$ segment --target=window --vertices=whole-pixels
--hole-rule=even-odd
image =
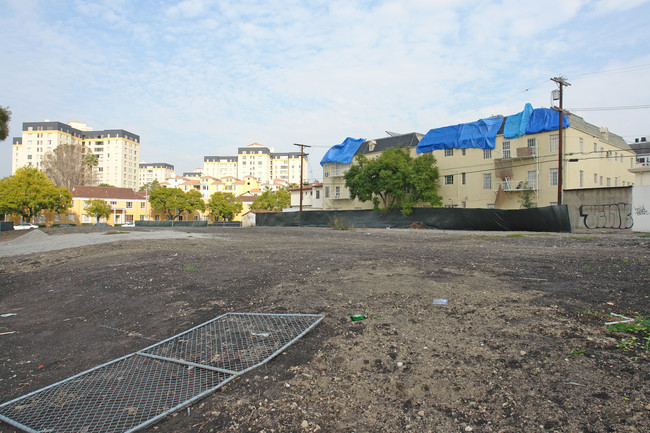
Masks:
[[[593,152],[596,153],[597,153],[598,149],[597,151],[597,144],[598,143],[594,142],[594,148]]]
[[[536,154],[536,138],[528,138],[527,141],[527,145],[530,150],[532,156]]]
[[[582,170],[580,170],[579,175],[579,186],[582,187],[584,186],[584,171]]]
[[[142,201],[144,202],[140,202],[140,209],[145,209],[146,206],[146,202]]]
[[[558,152],[558,146],[559,138],[559,134],[553,134],[551,135],[550,136],[550,151],[551,153],[555,153]]]
[[[483,158],[486,159],[491,159],[492,157],[492,149],[484,149],[483,152]]]
[[[600,176],[599,179],[599,183],[601,187],[603,184],[603,176]]]
[[[130,209],[133,208],[133,202],[131,202],[127,201],[126,204],[126,208]]]
[[[556,168],[551,168],[549,174],[550,186],[558,186],[558,169]]]
[[[453,156],[453,148],[451,149],[445,149],[444,151],[444,155],[445,157],[449,157]]]
[[[492,185],[491,174],[489,173],[487,174],[483,174],[483,189],[488,190],[492,189]]]
[[[607,177],[609,178],[606,178],[606,186],[609,187],[611,186],[611,178]]]
[[[464,185],[466,184],[466,173],[461,173],[461,184]]]
[[[320,199],[320,190],[316,190],[316,197],[314,198],[319,199]]]
[[[335,198],[340,198],[340,186],[335,186]]]
[[[511,158],[510,142],[508,141],[506,141],[502,143],[503,158]]]
[[[600,158],[603,159],[604,157],[604,149],[602,146],[600,149]]]
[[[534,169],[534,171],[528,171],[528,187],[534,189],[538,188],[537,187],[536,182],[537,184],[537,173]]]
[[[325,186],[324,189],[324,196],[325,198],[329,198],[330,196],[330,188],[329,186]]]
[[[597,184],[598,182],[598,176],[595,172],[594,174],[594,184]]]
[[[466,156],[466,149],[462,149],[462,156]]]
[[[453,185],[453,175],[445,175],[444,177],[444,181],[445,185]]]
[[[583,138],[579,138],[579,151],[581,154],[584,153],[583,150]]]

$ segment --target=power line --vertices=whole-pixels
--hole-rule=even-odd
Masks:
[[[623,110],[646,109],[650,108],[650,105],[634,105],[632,106],[624,106],[602,107],[597,107],[577,108],[573,108],[567,110],[573,112],[576,111],[606,111]]]
[[[591,76],[618,73],[628,72],[632,72],[648,68],[650,68],[650,64],[645,64],[641,65],[633,66],[595,72],[579,74],[572,76],[572,80],[577,79],[583,78]]]

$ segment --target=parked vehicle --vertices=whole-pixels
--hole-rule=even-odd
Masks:
[[[35,229],[39,227],[40,226],[36,225],[26,222],[24,222],[17,225],[14,225],[14,230],[24,230]]]
[[[132,222],[127,222],[122,225],[121,227],[126,228],[135,227],[135,222],[131,221]]]

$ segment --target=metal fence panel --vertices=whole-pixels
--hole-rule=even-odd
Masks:
[[[242,313],[228,313],[138,352],[99,366],[54,384],[0,405],[0,419],[27,432],[88,433],[128,433],[149,425],[209,394],[237,376],[270,360],[314,327],[323,319],[323,315]]]

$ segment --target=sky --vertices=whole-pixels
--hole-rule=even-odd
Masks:
[[[650,33],[646,24],[650,13],[650,0],[555,0],[535,1],[429,0],[363,1],[345,0],[164,0],[155,2],[130,0],[0,0],[0,105],[11,109],[10,137],[0,144],[0,178],[11,174],[11,138],[21,136],[22,122],[82,120],[95,130],[123,129],[141,136],[140,161],[172,163],[178,175],[202,167],[204,156],[235,156],[238,148],[257,142],[278,152],[298,151],[297,143],[309,145],[309,180],[322,179],[320,161],[327,150],[347,137],[373,139],[387,136],[386,131],[402,133],[420,132],[497,115],[516,114],[529,102],[536,108],[551,106],[552,77],[563,76],[572,85],[564,90],[563,106],[591,123],[624,137],[627,142],[650,134]]]

